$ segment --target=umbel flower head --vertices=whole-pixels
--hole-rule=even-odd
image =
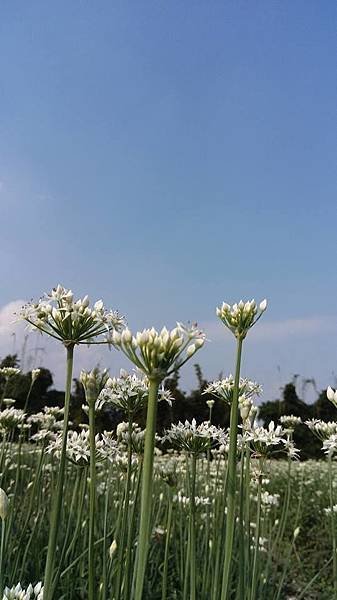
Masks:
[[[0,368],[0,375],[8,379],[17,375],[21,372],[19,368],[11,367],[4,367]]]
[[[133,415],[142,409],[147,401],[149,390],[149,381],[147,377],[143,375],[139,378],[135,373],[131,374],[121,368],[119,377],[109,378],[105,386],[100,395],[100,407],[104,404],[111,404],[128,414]],[[159,390],[158,395],[158,401],[165,400],[171,405],[172,399],[170,392],[162,386]]]
[[[204,391],[203,394],[211,394],[224,401],[229,404],[231,404],[233,400],[235,380],[231,373],[229,376],[223,379],[214,381],[209,384]],[[262,393],[262,389],[261,385],[247,378],[240,378],[239,385],[239,397],[244,396],[246,400],[259,395]]]
[[[197,426],[196,420],[192,418],[192,422],[186,421],[184,423],[172,424],[170,429],[166,431],[166,432],[162,439],[163,442],[167,441],[179,450],[184,450],[192,454],[199,455],[211,448],[215,443],[223,443],[225,436],[225,432],[208,422],[204,422]]]
[[[267,307],[267,300],[265,299],[257,306],[255,300],[244,302],[241,300],[238,304],[236,303],[231,306],[225,302],[219,307],[216,308],[216,314],[228,329],[230,329],[237,339],[243,340],[246,336],[248,331],[260,318]]]
[[[156,379],[160,381],[170,374],[178,369],[190,358],[194,355],[197,350],[203,346],[205,339],[205,335],[194,325],[190,327],[186,327],[177,322],[177,327],[170,331],[165,327],[159,332],[154,329],[145,329],[134,336],[127,328],[121,333],[114,331],[111,337],[111,344],[121,349],[132,362],[150,379]]]
[[[33,587],[31,583],[26,589],[22,588],[20,583],[19,583],[11,588],[6,587],[4,591],[3,600],[43,600],[43,587],[41,581]]]
[[[23,307],[20,314],[20,318],[26,321],[33,329],[49,335],[61,341],[66,345],[98,343],[107,340],[101,340],[102,336],[114,330],[119,331],[124,327],[124,318],[119,315],[117,311],[107,311],[104,306],[102,300],[97,301],[91,308],[88,296],[81,299],[75,300],[72,291],[59,285],[43,298],[36,303],[30,303]]]

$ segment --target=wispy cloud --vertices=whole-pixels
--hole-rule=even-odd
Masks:
[[[252,333],[252,341],[269,341],[274,340],[287,339],[295,336],[300,337],[308,336],[316,334],[325,334],[333,332],[337,332],[337,316],[312,316],[304,318],[292,318],[275,321],[261,321],[257,324]],[[209,322],[204,322],[202,325],[209,339],[215,341],[223,339],[224,335],[231,335],[225,327],[220,322],[214,321]]]

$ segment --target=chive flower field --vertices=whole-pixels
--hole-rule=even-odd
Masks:
[[[158,403],[172,403],[171,395],[164,380],[179,370],[207,343],[205,335],[195,324],[186,326],[178,322],[173,330],[148,328],[133,334],[118,311],[106,310],[101,299],[91,306],[88,296],[76,301],[72,292],[59,285],[37,302],[24,306],[18,318],[64,347],[65,391],[63,406],[48,406],[35,414],[30,408],[30,394],[39,377],[39,368],[31,371],[31,382],[23,408],[16,408],[14,399],[6,397],[7,384],[20,370],[4,366],[0,372],[5,381],[0,404],[0,599],[14,600],[337,600],[337,392],[329,386],[326,401],[336,407],[336,423],[311,419],[305,424],[321,442],[321,461],[301,461],[292,436],[302,419],[290,414],[264,428],[259,421],[258,400],[262,393],[262,385],[241,375],[246,337],[252,335],[267,308],[267,301],[246,301],[231,305],[224,302],[216,310],[217,317],[236,339],[236,353],[233,357],[233,375],[229,374],[209,384],[205,391],[209,417],[207,421],[174,422],[159,436],[156,428]],[[71,390],[76,349],[80,345],[105,344],[129,358],[130,370],[114,374],[97,368],[81,372],[80,381],[84,391],[83,423],[74,426],[70,419]],[[118,410],[124,417],[112,431],[99,430],[98,423],[100,413],[110,407]],[[230,409],[230,425],[227,430],[213,424],[212,411],[215,399]],[[146,414],[146,428],[139,427],[137,417],[141,411]]]

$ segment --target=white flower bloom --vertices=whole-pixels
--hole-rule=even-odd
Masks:
[[[211,394],[231,405],[233,400],[234,386],[234,377],[230,374],[229,376],[223,379],[214,381],[207,386],[203,393],[204,394]],[[247,378],[240,378],[239,385],[239,397],[244,396],[246,400],[255,396],[259,396],[262,392],[262,387],[256,382],[252,381]]]
[[[260,427],[255,427],[248,431],[247,430],[246,436],[247,440],[252,442],[256,452],[264,454],[268,451],[269,447],[278,445],[282,441],[282,437],[284,433],[280,425],[276,426],[272,420],[269,424],[268,428]]]
[[[29,303],[21,310],[20,318],[27,321],[33,330],[37,329],[61,341],[66,345],[77,344],[89,344],[112,331],[120,331],[124,325],[124,318],[119,315],[117,311],[106,311],[102,301],[95,302],[93,309],[89,307],[88,297],[75,301],[72,292],[59,285],[44,299],[40,299],[37,303]]]
[[[186,450],[191,453],[197,455],[201,454],[215,444],[222,444],[226,439],[226,432],[223,430],[218,428],[207,421],[197,425],[196,421],[194,418],[192,422],[186,421],[184,423],[172,424],[170,429],[166,431],[162,439],[163,442],[167,441],[179,450]]]
[[[80,433],[73,431],[68,431],[67,438],[66,456],[71,462],[80,466],[88,465],[90,461],[90,432],[82,429]],[[50,443],[46,450],[47,453],[52,453],[59,459],[61,455],[62,445],[62,435],[60,434],[52,441]],[[99,455],[99,449],[103,446],[103,442],[100,438],[99,433],[95,437],[96,454]]]
[[[149,385],[149,381],[147,377],[143,375],[139,377],[135,374],[130,375],[123,369],[121,369],[119,378],[109,378],[99,397],[99,401],[101,405],[105,404],[112,404],[118,408],[122,409],[125,413],[133,415],[142,409],[146,403],[148,398]],[[158,394],[158,401],[165,400],[171,405],[173,399],[169,391],[164,389],[161,385]]]
[[[5,587],[4,592],[2,600],[43,600],[43,589],[41,581],[33,587],[31,583],[26,589],[22,588],[20,582],[16,585],[11,588]]]
[[[241,340],[245,338],[249,330],[259,319],[261,317],[267,306],[267,300],[263,300],[257,308],[255,300],[244,302],[241,300],[238,304],[236,303],[232,305],[232,306],[225,302],[219,307],[217,307],[216,312],[217,315],[224,324],[235,336],[237,338]]]

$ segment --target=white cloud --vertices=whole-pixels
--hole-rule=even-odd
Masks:
[[[293,318],[276,321],[265,321],[261,320],[254,328],[252,332],[248,334],[251,341],[258,341],[281,340],[290,338],[294,336],[301,337],[316,334],[323,334],[337,332],[337,317],[317,316],[312,316],[305,318]],[[221,322],[212,321],[201,324],[207,336],[210,340],[217,341],[224,339],[224,335],[229,336],[230,332],[223,326]]]

